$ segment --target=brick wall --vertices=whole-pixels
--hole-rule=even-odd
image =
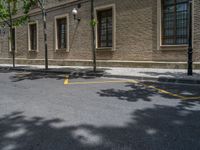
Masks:
[[[121,0],[95,0],[95,7],[112,4],[116,4],[116,51],[105,51],[97,50],[97,59],[102,60],[119,60],[142,61],[187,61],[187,49],[167,49],[161,50],[157,47],[158,43],[157,30],[159,25],[157,23],[158,15],[157,11],[158,5],[157,0],[126,0],[122,2]],[[82,6],[79,10],[79,12],[81,19],[80,23],[73,19],[71,11],[77,4],[76,0],[74,2],[58,0],[56,1],[52,0],[48,0],[48,6],[47,26],[49,57],[51,59],[83,59],[85,60],[92,59],[91,37],[90,16],[90,3],[86,0],[81,0]],[[19,58],[32,59],[44,59],[43,29],[42,19],[37,10],[33,10],[33,14],[30,20],[38,20],[39,24],[39,52],[28,52],[28,29],[27,25],[17,28],[17,52],[16,56]],[[54,17],[60,15],[66,14],[67,12],[69,15],[69,40],[70,50],[69,52],[63,51],[55,51]],[[198,62],[200,61],[200,0],[194,0],[194,33],[193,37],[194,43],[194,60]],[[8,50],[7,38],[6,35],[0,43],[2,48],[0,55],[0,58],[10,58],[11,56]],[[60,7],[51,8],[58,5],[62,3]]]

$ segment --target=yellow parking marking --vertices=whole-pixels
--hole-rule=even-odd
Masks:
[[[64,81],[64,85],[70,84],[69,83],[69,79],[65,79]]]
[[[15,74],[15,76],[20,77],[24,77],[32,74],[29,72],[22,72],[24,73],[19,73]]]
[[[167,94],[168,95],[182,99],[186,98],[182,96],[177,94],[172,93],[162,89],[158,88],[154,87],[156,86],[152,86],[144,85],[143,83],[143,85],[156,90],[160,93]]]
[[[130,83],[139,84],[139,83],[144,86],[149,88],[154,89],[160,93],[166,94],[171,96],[174,97],[184,100],[188,100],[190,99],[197,100],[199,99],[200,101],[200,97],[188,97],[179,95],[165,90],[158,88],[154,86],[143,84],[138,81],[134,80],[119,80],[103,81],[99,81],[83,82],[74,82],[70,83],[68,77],[66,77],[66,79],[64,81],[64,85],[82,85],[97,84],[113,83]]]
[[[66,77],[66,79],[64,81],[64,85],[81,85],[94,84],[98,84],[113,83],[129,83],[127,82],[132,83],[138,84],[137,83],[139,82],[135,80],[116,80],[102,81],[98,81],[84,82],[74,82],[70,83],[68,77]]]
[[[184,100],[200,100],[200,97],[184,97],[183,101]]]
[[[69,76],[67,75],[65,76],[64,85],[70,84],[69,83]]]
[[[24,72],[20,73],[16,73],[16,75],[28,75],[32,73],[30,72]]]
[[[138,84],[139,82],[135,80],[130,80],[127,82],[132,83]]]
[[[82,85],[95,84],[99,84],[112,83],[121,83],[134,82],[132,81],[121,80],[117,81],[113,80],[114,81],[98,81],[84,82],[75,82],[67,84],[69,85]]]
[[[189,97],[183,96],[176,94],[175,94],[171,92],[169,92],[165,90],[158,88],[154,87],[156,86],[151,86],[143,84],[145,86],[156,90],[160,93],[166,94],[171,96],[179,98],[183,100],[191,100],[189,99],[198,100],[199,99],[200,101],[200,97]]]

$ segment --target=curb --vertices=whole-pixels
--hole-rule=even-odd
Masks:
[[[176,83],[189,84],[199,84],[200,86],[200,80],[192,79],[179,79],[175,78],[159,77],[160,78],[152,77],[146,77],[136,76],[132,76],[116,75],[102,75],[105,77],[120,78],[132,79],[144,81],[145,80],[160,82],[172,83]]]
[[[33,72],[38,73],[42,73],[47,74],[45,73],[58,74],[66,74],[70,77],[68,78],[88,77],[100,77],[117,78],[124,78],[129,79],[142,80],[142,81],[146,80],[159,82],[174,83],[191,84],[199,84],[200,86],[200,80],[196,79],[189,79],[177,78],[159,77],[158,78],[154,77],[150,77],[136,76],[118,75],[106,74],[99,70],[97,73],[94,73],[94,72],[90,70],[84,71],[64,71],[52,69],[47,70],[43,69],[39,69],[21,68],[4,67],[0,67],[0,71],[1,69],[5,69],[15,71]]]

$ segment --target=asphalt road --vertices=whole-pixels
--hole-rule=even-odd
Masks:
[[[101,78],[85,77],[66,80],[65,75],[48,75],[32,73],[25,73],[1,71],[0,74],[0,150],[200,150],[200,86],[194,85],[172,84],[156,83],[117,79]]]

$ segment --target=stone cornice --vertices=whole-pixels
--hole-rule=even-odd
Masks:
[[[47,7],[46,10],[47,14],[49,12],[56,11],[56,10],[72,6],[76,5],[80,3],[86,3],[90,0],[73,0],[75,1],[68,2],[64,2],[59,4],[52,7]],[[30,12],[30,16],[34,16],[40,14],[41,12],[40,8],[37,8],[35,9]]]
[[[85,3],[89,2],[89,0],[75,0],[71,1],[65,2],[59,4],[52,7],[50,7],[50,6],[46,8],[46,12],[48,12],[46,13],[54,11],[68,7],[76,5],[80,3],[82,4]],[[35,8],[35,9],[30,11],[29,16],[30,14],[30,17],[38,15],[40,15],[41,12],[40,8]],[[14,18],[18,18],[24,15],[19,15]]]

